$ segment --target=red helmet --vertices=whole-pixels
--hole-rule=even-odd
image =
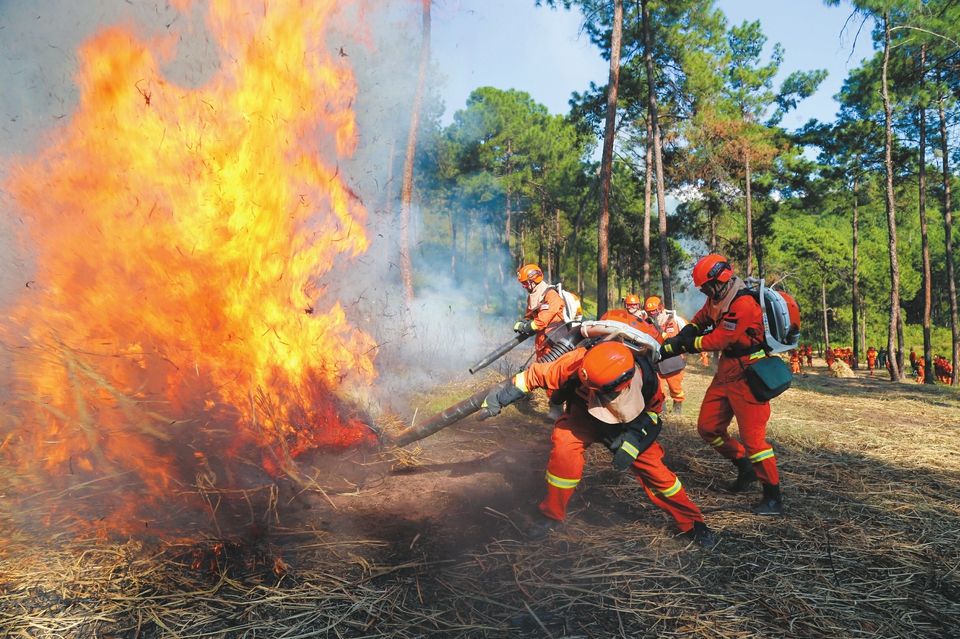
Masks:
[[[707,281],[717,281],[723,283],[729,281],[733,274],[732,268],[728,261],[723,257],[716,254],[710,254],[700,259],[693,268],[693,277],[694,285],[699,288]]]
[[[664,310],[664,307],[662,301],[659,297],[653,296],[649,296],[646,300],[644,304],[644,309],[649,313],[657,313]]]
[[[790,323],[788,330],[791,333],[795,331],[799,332],[801,324],[800,311],[798,304],[792,296],[784,292],[780,291],[779,293],[785,301],[788,308]]]
[[[639,307],[641,303],[640,299],[637,295],[629,294],[624,299],[624,305],[628,307],[631,306],[635,306]]]
[[[533,282],[533,284],[538,284],[543,281],[543,273],[539,266],[533,263],[524,265],[517,271],[518,282],[526,287],[528,282]]]
[[[634,376],[635,364],[631,351],[622,343],[615,341],[600,342],[587,352],[580,366],[579,375],[581,382],[589,389],[608,393],[622,390]]]

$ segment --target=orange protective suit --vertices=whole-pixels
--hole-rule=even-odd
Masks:
[[[539,509],[549,518],[560,520],[564,519],[568,502],[582,477],[585,450],[594,443],[605,443],[623,431],[623,423],[607,423],[594,416],[596,409],[608,406],[607,398],[583,386],[577,374],[587,350],[578,348],[551,362],[535,363],[514,378],[514,385],[526,392],[538,388],[557,390],[563,388],[572,391],[566,412],[556,421],[552,436],[553,446],[546,472],[547,494]],[[644,488],[651,501],[673,517],[682,531],[692,530],[694,522],[704,522],[701,512],[690,500],[676,475],[663,464],[663,449],[655,440],[647,449],[641,452],[629,468]],[[643,402],[642,412],[658,424],[664,401],[653,364],[643,357],[637,357],[636,370],[630,384],[621,394],[641,391]]]
[[[766,427],[770,414],[770,402],[758,402],[750,390],[745,377],[746,366],[766,354],[761,347],[764,337],[762,313],[758,303],[751,295],[742,295],[733,300],[728,310],[714,320],[710,314],[711,302],[707,302],[691,321],[700,333],[713,326],[713,331],[694,340],[694,350],[721,351],[717,372],[706,392],[698,418],[698,434],[722,456],[731,460],[748,456],[761,483],[779,485],[779,476],[772,446],[766,440]],[[728,429],[734,415],[738,422],[740,441],[729,435]],[[749,353],[739,357],[737,351]]]
[[[686,324],[685,320],[671,311],[661,311],[657,317],[652,318],[655,326],[659,329],[664,340],[676,337]],[[670,398],[674,401],[675,405],[684,401],[685,397],[683,386],[684,371],[681,370],[666,377],[660,376],[661,381],[666,388],[665,393],[669,393]]]
[[[524,319],[534,320],[537,333],[535,340],[536,359],[540,359],[548,352],[545,345],[547,332],[552,328],[564,322],[563,313],[565,305],[562,297],[555,288],[548,285],[545,280],[534,287],[528,296],[527,309]]]

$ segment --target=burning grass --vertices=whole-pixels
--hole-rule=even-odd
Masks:
[[[687,415],[671,419],[662,436],[667,458],[715,531],[718,547],[707,553],[679,536],[634,480],[612,470],[606,453],[594,447],[567,523],[544,540],[530,541],[522,532],[542,491],[542,472],[549,449],[549,425],[526,409],[478,424],[470,418],[422,441],[412,464],[409,451],[384,451],[351,460],[369,479],[351,478],[356,490],[308,491],[283,483],[251,500],[249,533],[225,540],[215,537],[173,541],[107,539],[6,528],[0,558],[0,637],[488,637],[960,637],[960,396],[953,390],[859,378],[831,379],[823,366],[774,403],[771,438],[777,450],[787,511],[782,519],[758,519],[745,511],[756,496],[730,496],[714,488],[734,470],[696,438],[694,410],[710,378],[689,366]],[[300,465],[322,487],[333,476]],[[5,477],[0,504],[17,489]]]

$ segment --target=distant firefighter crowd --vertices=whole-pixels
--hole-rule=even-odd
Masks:
[[[813,346],[809,344],[800,344],[797,348],[789,351],[791,373],[798,374],[802,372],[803,366],[813,367]],[[833,368],[835,362],[840,361],[846,364],[849,368],[854,368],[854,356],[852,348],[838,346],[824,350],[824,358],[827,368]],[[934,354],[932,363],[937,382],[950,385],[953,373],[953,366],[946,357]],[[886,351],[870,346],[866,352],[866,361],[870,376],[874,376],[877,368],[885,369],[889,367]],[[917,356],[915,349],[911,348],[909,358],[913,378],[919,383],[925,383],[925,374],[923,364],[923,358]]]

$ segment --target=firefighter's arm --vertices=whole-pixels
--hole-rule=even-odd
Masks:
[[[730,346],[740,339],[746,330],[755,324],[760,317],[760,309],[752,297],[744,296],[734,301],[727,313],[722,316],[712,332],[706,335],[694,338],[692,346],[693,352],[708,351],[720,351]]]
[[[657,413],[650,411],[643,412],[635,419],[625,424],[622,433],[612,441],[609,447],[614,454],[612,462],[615,470],[622,471],[630,467],[637,458],[641,454],[651,446],[660,432],[661,428],[661,422]]]
[[[571,376],[576,374],[585,353],[585,349],[577,349],[565,354],[553,362],[534,363],[526,370],[519,373],[512,378],[491,389],[481,406],[477,419],[481,421],[499,414],[503,408],[517,401],[536,388],[559,389]]]
[[[684,325],[676,336],[669,339],[665,340],[660,350],[661,360],[679,355],[685,352],[689,353],[698,352],[694,347],[695,342],[701,332],[699,326],[692,322]]]

